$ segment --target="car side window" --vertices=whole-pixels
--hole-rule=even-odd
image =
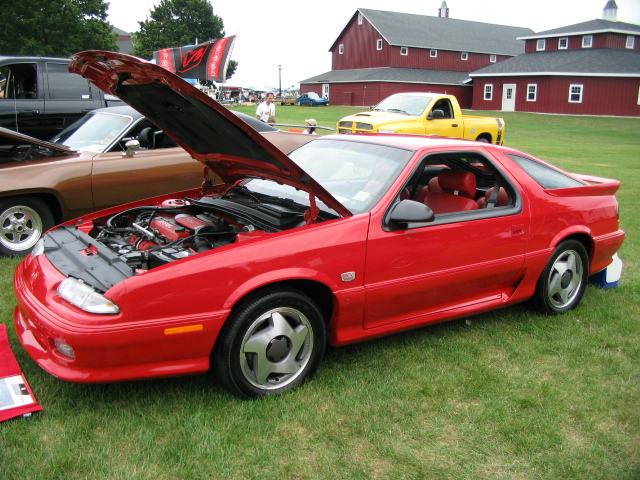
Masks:
[[[37,65],[34,63],[20,63],[22,64],[7,65],[0,70],[0,89],[1,91],[0,98],[11,99],[34,99],[38,98],[37,83]]]
[[[73,74],[68,71],[68,65],[65,63],[55,63],[51,62],[47,64],[49,99],[56,100],[89,100],[93,97],[90,86],[90,82],[79,75]]]
[[[515,188],[492,162],[484,156],[474,152],[453,153],[429,155],[423,160],[399,195],[398,201],[409,200],[422,203],[428,206],[435,214],[435,224],[448,223],[454,221],[471,220],[514,213],[514,209],[518,204],[519,196]],[[424,226],[424,223],[409,227]]]
[[[439,110],[443,111],[444,119],[449,119],[453,118],[453,110],[449,99],[441,99],[437,101],[432,110],[432,112],[435,110]]]

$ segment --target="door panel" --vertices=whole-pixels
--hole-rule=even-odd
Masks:
[[[364,328],[371,328],[409,319],[462,305],[499,297],[511,283],[523,264],[526,244],[526,235],[512,236],[512,224],[526,224],[523,214],[511,216],[465,221],[441,225],[433,225],[401,231],[387,232],[378,227],[371,232],[367,249],[367,260],[365,276],[366,300]]]
[[[152,150],[139,150],[134,157],[123,156],[121,152],[103,153],[97,154],[94,158],[93,175],[93,191],[95,209],[102,209],[111,206],[149,197],[198,187],[202,182],[203,165],[192,158],[181,148],[169,148]]]

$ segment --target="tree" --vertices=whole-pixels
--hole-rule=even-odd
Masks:
[[[117,35],[113,33],[111,25],[106,21],[108,4],[101,0],[4,0],[0,13],[0,54],[11,55],[56,56],[66,56],[82,50],[93,49],[117,50]]]
[[[147,20],[139,22],[140,31],[133,34],[133,55],[149,59],[153,57],[153,52],[161,49],[193,44],[210,40],[222,38],[225,36],[223,20],[213,13],[213,8],[208,0],[162,0],[151,12]],[[230,60],[225,77],[230,78],[238,67],[238,62]]]

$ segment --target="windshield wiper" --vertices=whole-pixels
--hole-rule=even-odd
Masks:
[[[262,200],[255,195],[252,191],[245,186],[243,185],[236,185],[226,193],[234,192],[232,193],[239,193],[250,198],[251,199],[256,202],[261,202]]]
[[[407,115],[408,115],[406,111],[399,109],[395,109],[396,108],[392,109],[388,109],[385,111],[397,113],[401,113]]]

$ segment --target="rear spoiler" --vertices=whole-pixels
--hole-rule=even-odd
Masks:
[[[557,189],[545,190],[546,193],[553,196],[563,197],[584,196],[602,196],[615,195],[621,184],[621,182],[617,180],[602,177],[580,174],[572,174],[572,176],[590,185],[579,187],[574,187]]]

